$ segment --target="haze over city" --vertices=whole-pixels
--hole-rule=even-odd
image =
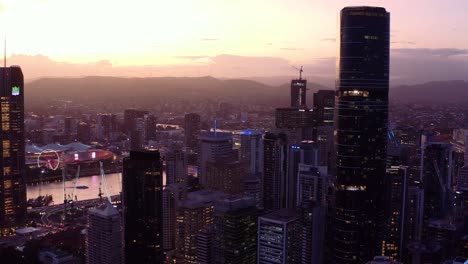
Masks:
[[[4,64],[0,69],[0,264],[408,264],[468,264],[468,27],[468,1],[402,0],[238,0],[132,0],[0,0],[0,36],[4,35]]]
[[[304,65],[306,77],[314,78],[322,85],[334,86],[338,11],[345,5],[379,5],[384,1],[310,1],[306,0],[288,1],[143,1],[108,0],[98,1],[26,0],[18,1],[1,1],[0,10],[0,30],[7,38],[7,54],[9,63],[23,66],[26,80],[48,77],[79,76],[95,75],[128,77],[195,76],[211,76],[219,78],[284,77],[275,80],[259,79],[268,83],[286,82],[295,72],[290,65]],[[466,37],[468,27],[464,21],[466,1],[454,0],[445,5],[437,0],[424,1],[420,0],[411,1],[397,0],[384,2],[393,15],[391,21],[391,84],[412,84],[440,80],[466,80],[468,75],[468,41]]]

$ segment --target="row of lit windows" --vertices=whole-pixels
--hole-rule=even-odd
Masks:
[[[344,96],[352,96],[367,97],[369,96],[369,92],[367,91],[356,90],[353,90],[349,91],[343,91],[342,94]]]

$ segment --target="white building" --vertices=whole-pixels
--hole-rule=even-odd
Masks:
[[[88,214],[88,226],[86,247],[87,264],[118,264],[122,263],[122,233],[120,217],[118,210],[111,204],[107,202],[107,203],[99,207],[89,209]]]

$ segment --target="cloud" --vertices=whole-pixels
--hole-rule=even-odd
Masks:
[[[398,48],[396,49],[392,49],[392,52],[394,52],[401,55],[412,56],[417,56],[421,57],[428,56],[433,56],[446,57],[462,55],[467,55],[468,53],[468,49],[448,48],[433,49],[423,48],[415,48],[411,49],[405,48]]]
[[[202,38],[199,40],[204,41],[217,41],[220,39],[216,38]]]
[[[198,55],[200,56],[174,56],[174,58],[182,59],[191,60],[196,60],[206,58],[210,56],[202,55]]]
[[[336,42],[336,38],[325,38],[321,39],[321,41],[328,42]]]
[[[293,48],[286,47],[282,48],[279,49],[283,50],[293,51],[300,50],[304,50],[301,48]]]
[[[38,55],[33,56],[27,55],[14,55],[7,59],[8,65],[21,65],[26,81],[44,77],[70,77],[91,76],[152,77],[177,76],[210,76],[225,78],[286,76],[295,76],[296,71],[291,68],[292,62],[283,58],[262,56],[240,56],[229,54],[223,54],[216,56],[192,55],[178,55],[173,57],[181,59],[181,64],[168,65],[117,66],[106,60],[79,64],[55,61],[46,56]],[[468,80],[468,50],[451,48],[441,49],[432,49],[417,48],[413,49],[391,49],[390,73],[392,85],[421,83],[431,81],[454,80]],[[312,82],[317,82],[332,87],[336,76],[336,57],[325,57],[304,61],[295,66],[304,65],[304,75]]]

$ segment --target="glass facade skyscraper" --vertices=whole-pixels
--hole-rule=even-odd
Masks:
[[[123,165],[122,185],[123,199],[124,239],[124,255],[125,263],[163,263],[164,258],[163,247],[163,232],[162,193],[162,163],[159,151],[131,151],[129,157],[124,158]]]
[[[381,253],[383,236],[385,232],[385,213],[387,200],[383,194],[387,190],[385,181],[386,167],[386,154],[388,115],[390,14],[383,8],[377,7],[346,7],[341,11],[340,30],[340,51],[338,65],[338,74],[336,83],[335,136],[336,166],[334,241],[335,263],[363,263],[370,260]]]
[[[24,179],[25,173],[25,150],[24,127],[24,80],[21,68],[16,66],[0,68],[0,77],[1,131],[0,138],[1,142],[0,147],[1,162],[0,171],[0,229],[21,225],[26,216],[26,187]]]

